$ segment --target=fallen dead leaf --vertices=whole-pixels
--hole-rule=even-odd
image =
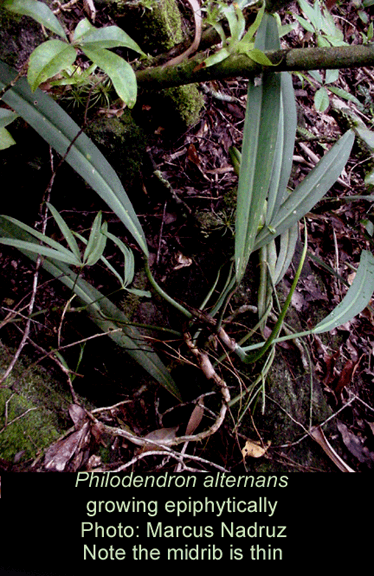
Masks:
[[[329,443],[322,430],[319,426],[311,429],[309,433],[312,438],[321,446],[324,451],[335,464],[342,472],[353,472],[355,471],[342,460],[342,459],[336,452]]]
[[[204,403],[203,398],[201,398],[196,405],[191,415],[188,423],[187,426],[185,434],[188,436],[193,434],[201,422],[204,412]]]
[[[248,439],[242,451],[243,458],[250,457],[254,458],[258,458],[262,457],[271,445],[271,441],[268,441],[264,446],[262,443]]]
[[[369,463],[372,464],[373,458],[373,454],[365,447],[362,439],[351,432],[346,425],[342,422],[338,420],[337,423],[337,427],[342,437],[342,439],[349,452],[362,463],[367,464]]]
[[[192,262],[192,259],[183,255],[181,252],[178,252],[175,257],[177,264],[173,269],[176,270],[178,270],[184,267],[186,267],[191,266]]]

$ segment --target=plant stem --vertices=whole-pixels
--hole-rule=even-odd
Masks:
[[[190,320],[194,316],[184,307],[172,298],[159,286],[154,278],[150,269],[148,259],[145,259],[145,271],[148,279],[151,285],[156,291],[159,295],[163,297],[166,301],[174,307]]]
[[[303,250],[299,264],[292,285],[281,312],[271,334],[267,340],[258,351],[248,354],[238,345],[235,349],[236,354],[238,355],[242,362],[247,364],[255,362],[259,360],[273,344],[279,333],[290,304],[292,299],[292,297],[298,283],[305,259],[307,251],[307,236],[306,225],[305,228],[305,237]]]

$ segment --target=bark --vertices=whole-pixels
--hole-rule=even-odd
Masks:
[[[169,67],[159,66],[136,72],[139,86],[149,89],[158,89],[213,80],[221,80],[231,77],[244,77],[248,78],[257,75],[265,69],[245,55],[233,54],[221,63],[207,68],[202,65],[206,55],[198,54],[193,58],[178,65]],[[354,68],[374,65],[374,44],[360,45],[320,48],[309,48],[293,49],[265,52],[275,66],[271,67],[271,71],[301,71],[331,69]]]

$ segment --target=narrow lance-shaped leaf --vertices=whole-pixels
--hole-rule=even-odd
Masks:
[[[374,256],[368,251],[363,251],[361,254],[360,262],[354,279],[341,303],[323,320],[313,329],[301,332],[290,334],[274,339],[273,344],[284,342],[293,339],[330,331],[335,328],[350,321],[367,307],[371,300],[374,292]],[[263,347],[265,343],[257,343],[244,347],[239,351],[239,355],[247,352],[256,350]]]
[[[74,236],[69,227],[58,211],[54,207],[54,206],[47,202],[48,209],[49,209],[53,217],[60,229],[64,237],[67,242],[72,253],[76,256],[77,260],[80,260],[81,257],[79,248]]]
[[[353,281],[345,296],[340,304],[323,320],[311,331],[314,333],[322,333],[333,329],[349,321],[360,313],[367,306],[371,299],[374,292],[374,257],[369,251],[365,250],[361,253],[360,263]]]
[[[14,247],[20,250],[30,252],[57,260],[61,261],[67,264],[75,265],[79,266],[81,263],[76,261],[76,257],[71,253],[67,253],[49,248],[41,245],[39,245],[33,242],[29,242],[16,239],[0,238],[0,244],[7,245]]]
[[[66,37],[64,30],[56,17],[48,6],[43,2],[35,0],[5,0],[2,5],[5,8],[9,11],[17,14],[29,16],[56,34],[65,39]]]
[[[273,218],[269,225],[264,227],[258,234],[254,248],[256,250],[267,243],[271,240],[290,228],[311,210],[317,203],[328,191],[340,175],[349,157],[354,141],[354,134],[352,130],[348,130],[339,140],[322,158],[317,165],[313,168],[299,185],[289,196],[282,205],[277,213]]]
[[[134,277],[135,267],[134,256],[132,251],[118,238],[114,235],[106,231],[105,234],[110,240],[114,242],[116,246],[120,249],[124,257],[124,277],[122,281],[125,287],[132,282]]]
[[[288,73],[281,73],[281,106],[280,121],[273,170],[269,188],[266,217],[266,224],[269,224],[281,205],[285,199],[287,191],[287,186],[291,173],[292,167],[297,125],[297,118],[296,105],[292,81],[292,76]]]
[[[136,214],[128,197],[116,173],[102,154],[89,138],[82,132],[79,127],[61,107],[48,96],[38,89],[35,93],[32,93],[25,78],[21,78],[15,85],[4,94],[3,99],[6,103],[21,116],[61,155],[66,156],[66,160],[77,172],[99,195],[115,213],[132,235],[145,255],[148,256],[148,250],[144,234]],[[0,61],[0,88],[7,86],[16,76],[16,72]]]
[[[23,230],[33,237],[46,244],[56,251],[66,255],[67,258],[71,258],[73,254],[66,248],[58,242],[14,218],[7,216],[0,216],[4,219],[8,221],[14,225],[14,226]],[[75,262],[69,262],[77,265],[81,265],[79,251],[74,253]],[[4,243],[4,239],[0,241]]]
[[[283,233],[280,238],[280,248],[273,277],[274,285],[276,285],[281,281],[288,269],[290,265],[295,252],[296,244],[298,237],[298,224],[296,224],[288,230]]]
[[[180,393],[172,377],[159,357],[138,331],[133,327],[127,325],[128,320],[122,311],[117,308],[113,303],[102,294],[60,262],[56,262],[46,259],[42,264],[44,269],[53,276],[58,279],[77,295],[86,306],[87,311],[91,319],[102,331],[107,332],[109,337],[122,348],[137,362],[161,385],[180,400]],[[8,219],[0,216],[0,234],[9,240],[32,241],[32,237]],[[21,249],[24,254],[35,262],[37,255]]]
[[[102,223],[102,214],[100,211],[95,218],[94,222],[91,229],[90,234],[83,258],[83,261],[86,265],[91,266],[95,264],[99,260],[103,254],[105,248],[106,242],[106,237],[105,233],[107,230],[107,223]]]
[[[269,72],[263,74],[262,81],[258,86],[251,79],[249,81],[246,116],[245,120],[237,198],[237,207],[235,245],[235,256],[236,282],[240,282],[246,269],[248,261],[254,245],[257,232],[263,212],[273,166],[274,153],[278,130],[280,101],[280,75]],[[260,27],[259,32],[262,26],[268,27],[268,16],[273,23],[269,28],[269,33],[278,36],[276,20],[271,15],[265,15]],[[270,36],[269,45],[274,40]]]

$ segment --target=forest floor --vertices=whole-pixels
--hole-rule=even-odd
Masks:
[[[146,235],[151,254],[151,263],[156,279],[173,297],[198,308],[214,282],[220,265],[228,261],[232,253],[235,219],[235,189],[238,181],[228,153],[231,146],[241,147],[246,104],[247,80],[239,78],[200,86],[206,102],[198,123],[176,134],[160,117],[148,137],[147,153],[138,188],[133,193],[135,206]],[[308,258],[306,269],[291,303],[305,329],[321,310],[328,311],[342,299],[352,278],[362,249],[373,249],[373,200],[347,201],[346,196],[371,194],[364,179],[373,156],[356,145],[341,178],[306,219],[308,231]],[[343,459],[355,471],[372,470],[374,463],[374,373],[373,369],[374,331],[373,309],[369,307],[357,318],[335,330],[329,341],[313,336],[307,342],[313,365],[313,378],[317,379],[337,425],[335,437],[330,439]],[[106,423],[125,425],[140,435],[173,429],[176,422],[183,428],[188,422],[194,403],[176,407],[158,388],[150,385],[131,364],[125,365],[126,381],[124,387],[123,358],[101,339],[88,341],[78,372],[84,376],[74,380],[74,388],[97,407],[119,405],[104,417]],[[293,186],[302,180],[326,150],[347,128],[330,102],[323,112],[316,110],[314,96],[320,86],[315,78],[293,75],[301,128],[294,151]],[[242,451],[245,439],[228,418],[213,437],[190,448],[195,460],[187,461],[191,469],[251,470],[250,458],[244,461]],[[25,348],[35,363],[41,363],[50,347],[56,347],[56,335],[61,330],[61,307],[66,300],[55,283],[44,277],[36,293],[36,310],[45,310],[37,325],[32,327],[32,340],[36,345]],[[2,249],[0,260],[4,276],[2,311],[3,321],[30,293],[33,274],[27,263],[14,251]],[[90,460],[90,467],[114,470],[128,464],[127,470],[175,470],[175,461],[165,456],[147,455],[123,438],[109,439],[111,457],[105,462]],[[343,99],[363,120],[369,129],[374,129],[374,71],[365,69],[341,70],[334,85],[354,97],[360,104]],[[155,344],[172,367],[176,381],[184,389],[191,384],[190,401],[202,394],[204,377],[199,375],[181,342],[171,338],[165,343]],[[348,43],[360,43],[372,18],[372,7],[359,10],[353,2],[343,2],[344,6],[331,8],[336,22]],[[69,210],[65,207],[61,213],[77,231],[87,231],[97,210],[101,208],[116,232],[117,223],[110,213],[91,196],[88,207],[83,200]],[[144,300],[134,312],[134,320],[157,322],[162,326],[180,329],[180,320],[156,299],[156,305]],[[78,327],[66,317],[64,321],[62,344],[66,346],[93,333],[91,327],[83,322]],[[20,326],[4,322],[1,337],[10,350],[16,350],[22,337]],[[291,47],[313,42],[314,36],[298,25],[282,42]],[[267,462],[267,470],[278,469],[282,451],[271,447],[261,454]],[[103,293],[109,293],[115,288],[99,268],[91,277]],[[152,96],[141,97],[144,125],[152,114]],[[231,324],[230,334],[238,337],[248,316]],[[284,24],[294,20],[294,13],[301,13],[296,5],[287,13],[280,13]],[[292,371],[292,348],[279,348]],[[61,366],[49,359],[45,367],[56,374],[61,373]],[[285,278],[285,287],[291,286],[294,270],[292,266]],[[289,469],[308,471],[304,463],[293,462]],[[99,454],[85,445],[85,458]],[[4,469],[18,469],[14,462],[2,462]],[[328,458],[315,443],[315,449],[322,461]],[[256,433],[256,415],[251,413],[248,417]],[[20,467],[24,470],[36,468],[30,460]],[[77,357],[66,352],[67,361],[75,362]],[[156,178],[155,165],[164,180]]]

